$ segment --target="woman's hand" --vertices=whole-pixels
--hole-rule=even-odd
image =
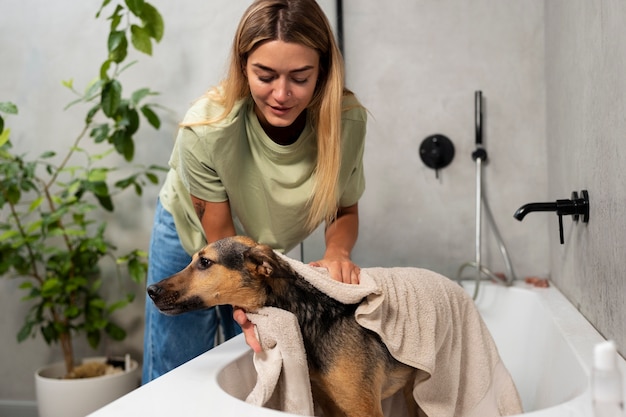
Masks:
[[[309,263],[310,266],[317,267],[322,267],[328,269],[331,278],[340,282],[352,284],[359,284],[360,268],[349,259],[340,259],[342,258],[329,259],[324,259]]]
[[[360,268],[351,261],[350,254],[357,238],[358,232],[358,203],[352,206],[339,208],[335,219],[331,224],[327,225],[325,232],[326,250],[323,259],[308,264],[315,267],[322,267],[327,268],[332,279],[343,283],[358,284],[359,282]]]
[[[251,349],[256,353],[262,352],[262,348],[254,330],[254,324],[250,321],[248,319],[243,309],[234,306],[233,319],[240,325],[243,331],[246,342]]]

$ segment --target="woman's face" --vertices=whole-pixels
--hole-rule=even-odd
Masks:
[[[299,115],[307,108],[314,94],[319,72],[319,55],[316,50],[297,43],[289,43],[278,40],[266,42],[257,47],[248,57],[245,70],[252,97],[255,103],[255,111],[262,125],[270,125],[278,128],[291,126]]]

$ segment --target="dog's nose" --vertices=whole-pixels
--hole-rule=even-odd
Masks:
[[[154,300],[156,299],[163,290],[162,287],[159,286],[155,284],[154,284],[147,287],[147,292],[150,298]]]

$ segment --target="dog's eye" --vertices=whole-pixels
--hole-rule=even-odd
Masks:
[[[209,259],[204,257],[200,257],[198,263],[198,268],[202,270],[207,269],[214,263]]]

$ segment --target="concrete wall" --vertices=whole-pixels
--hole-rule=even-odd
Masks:
[[[475,215],[475,164],[471,156],[474,149],[474,91],[482,90],[485,102],[485,144],[490,160],[483,170],[484,190],[500,230],[512,255],[515,270],[519,275],[548,274],[546,217],[536,217],[522,225],[511,217],[518,206],[528,201],[546,198],[545,111],[543,12],[543,2],[502,2],[486,0],[467,2],[402,1],[392,8],[375,1],[345,2],[346,52],[348,86],[355,91],[371,114],[366,154],[367,191],[362,201],[362,228],[355,259],[362,265],[420,265],[453,277],[462,263],[474,259]],[[418,151],[423,138],[435,133],[446,134],[455,144],[456,155],[450,166],[439,171],[439,177],[421,162]],[[503,271],[503,266],[490,229],[483,230],[484,260],[494,271]]]
[[[626,106],[626,3],[620,0],[584,1],[546,1],[546,63],[547,107],[548,179],[550,196],[565,198],[568,192],[585,188],[589,190],[591,208],[589,225],[585,226],[566,220],[566,245],[560,245],[556,236],[550,235],[551,277],[556,284],[604,336],[616,340],[622,355],[626,355],[626,305],[623,300],[626,293],[626,230],[624,219],[626,215]]]

